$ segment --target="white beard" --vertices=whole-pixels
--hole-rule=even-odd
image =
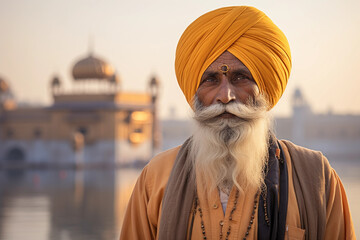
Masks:
[[[225,104],[216,104],[203,108],[195,95],[195,116],[196,126],[194,131],[190,153],[197,173],[202,175],[203,185],[210,192],[217,187],[223,191],[229,193],[232,186],[234,185],[239,189],[245,189],[249,187],[261,188],[264,183],[264,168],[267,162],[268,156],[268,149],[270,118],[268,114],[266,102],[262,96],[256,98],[256,103],[252,104],[233,103]],[[236,115],[232,118],[222,118],[218,116],[225,111]]]

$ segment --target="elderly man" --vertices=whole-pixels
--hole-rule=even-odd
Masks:
[[[352,222],[344,189],[339,178],[324,156],[320,153],[297,146],[290,142],[277,140],[271,131],[271,125],[268,112],[278,101],[285,89],[291,71],[291,59],[289,45],[285,36],[277,26],[262,12],[252,7],[223,7],[202,15],[187,28],[178,43],[175,65],[178,82],[188,102],[193,108],[196,128],[192,136],[183,145],[159,154],[144,168],[138,180],[129,203],[122,228],[121,239],[313,239],[355,239]]]

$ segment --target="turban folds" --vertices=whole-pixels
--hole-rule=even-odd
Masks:
[[[279,28],[261,11],[253,7],[241,6],[235,7],[226,7],[214,10],[201,16],[188,26],[181,37],[177,46],[175,62],[175,70],[179,86],[182,90],[189,104],[192,106],[192,99],[198,89],[202,75],[209,65],[217,59],[223,52],[228,51],[240,60],[250,71],[259,89],[268,99],[271,108],[276,104],[284,92],[291,70],[291,57],[289,44],[285,36]]]

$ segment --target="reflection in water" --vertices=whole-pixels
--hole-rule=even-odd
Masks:
[[[125,209],[140,170],[132,169],[111,170],[107,169],[89,169],[85,170],[4,170],[0,171],[0,239],[11,240],[25,239],[34,240],[50,239],[57,240],[84,239],[88,240],[109,239],[118,239]],[[359,236],[360,222],[360,207],[357,202],[360,197],[360,177],[358,173],[360,169],[360,163],[332,163],[342,179],[347,192],[357,235]]]
[[[74,239],[117,239],[119,234],[125,209],[133,187],[141,170],[124,169],[115,171],[109,170],[87,169],[89,170],[32,170],[0,171],[0,239],[12,240],[25,239],[34,239],[38,240],[45,239],[59,240]]]
[[[5,174],[6,174],[6,176],[9,180],[11,182],[21,181],[24,177],[25,172],[23,171],[25,170],[19,169],[10,169],[8,170],[7,170]]]
[[[35,196],[29,197],[16,198],[9,202],[6,208],[3,209],[2,216],[7,220],[3,222],[3,230],[2,239],[26,239],[29,235],[33,239],[46,240],[50,229],[50,218],[49,203],[49,199],[43,196]]]

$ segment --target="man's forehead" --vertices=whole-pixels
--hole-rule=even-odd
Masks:
[[[224,66],[228,67],[227,71],[241,70],[245,70],[249,72],[250,74],[250,72],[246,66],[237,58],[234,55],[227,51],[226,51],[218,57],[215,61],[211,63],[204,73],[213,72],[217,72],[217,71],[221,72],[224,70]]]

